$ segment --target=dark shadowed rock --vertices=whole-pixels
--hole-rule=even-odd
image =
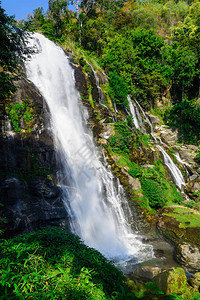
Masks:
[[[6,219],[6,223],[1,223],[1,227],[4,231],[4,237],[10,237],[22,233],[37,230],[42,226],[47,226],[52,225],[68,227],[68,218],[66,210],[62,200],[62,193],[60,189],[56,184],[56,174],[59,168],[57,161],[51,132],[49,129],[49,113],[44,100],[36,88],[24,76],[17,84],[19,88],[13,98],[12,103],[25,101],[32,111],[31,127],[31,131],[26,132],[26,126],[22,124],[21,132],[14,132],[12,125],[4,111],[0,126],[0,201],[3,205],[0,212],[0,216]]]
[[[135,272],[134,271],[135,275],[136,275],[140,277],[148,279],[152,279],[157,275],[162,272],[162,269],[158,267],[147,266],[144,266],[137,268]]]

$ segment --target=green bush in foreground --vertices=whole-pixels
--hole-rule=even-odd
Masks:
[[[47,228],[38,232],[20,236],[16,238],[6,241],[2,241],[0,245],[0,299],[122,299],[121,294],[125,295],[126,299],[130,299],[126,291],[126,288],[124,283],[125,279],[122,273],[97,251],[84,245],[77,236],[57,228]]]

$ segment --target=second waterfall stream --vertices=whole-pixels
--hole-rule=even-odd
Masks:
[[[115,261],[117,264],[124,263],[138,263],[152,258],[153,254],[152,246],[143,244],[133,232],[130,226],[126,220],[130,215],[130,211],[121,186],[119,182],[114,184],[114,177],[110,171],[102,164],[98,157],[98,153],[95,147],[92,136],[87,126],[87,110],[83,106],[81,102],[80,96],[75,87],[75,81],[73,72],[68,59],[63,50],[43,36],[35,32],[30,43],[37,48],[37,53],[33,55],[26,63],[27,78],[33,82],[45,99],[49,109],[51,117],[51,129],[54,137],[55,149],[60,162],[61,162],[62,173],[59,183],[63,192],[63,200],[69,215],[70,221],[71,231],[75,233],[89,246],[98,250],[108,258]]]

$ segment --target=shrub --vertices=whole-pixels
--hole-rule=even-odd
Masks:
[[[188,101],[186,100],[179,103],[177,103],[165,114],[165,118],[168,124],[177,128],[180,130],[180,140],[183,141],[191,143],[198,143],[198,142],[200,138],[200,107],[196,106],[195,102],[193,101]]]
[[[116,72],[110,72],[109,75],[110,89],[111,99],[116,103],[117,107],[121,108],[128,107],[128,102],[127,98],[128,94],[128,87],[123,78],[119,76]]]
[[[153,207],[157,208],[162,207],[162,206],[165,201],[162,188],[159,183],[151,179],[145,178],[140,178],[142,189],[146,197],[148,197],[150,206]]]
[[[110,145],[113,149],[114,150],[119,153],[129,153],[129,148],[132,134],[131,129],[128,125],[127,122],[120,121],[115,123],[115,128],[116,134],[112,136],[109,140]]]
[[[125,278],[119,270],[97,251],[84,245],[77,236],[57,228],[47,228],[38,232],[20,236],[16,238],[1,242],[0,247],[1,256],[0,261],[0,295],[5,297],[5,299],[83,299],[111,299],[112,294],[119,295],[123,289],[126,295],[126,289],[124,283]]]

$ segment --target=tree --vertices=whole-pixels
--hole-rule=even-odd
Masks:
[[[17,75],[16,74],[20,66],[25,59],[26,55],[30,53],[30,49],[26,45],[27,38],[27,34],[18,28],[16,27],[16,23],[13,16],[9,17],[5,12],[5,11],[1,6],[1,0],[0,3],[0,39],[1,43],[0,50],[0,90],[1,100],[3,100],[16,90],[13,81],[17,79]]]
[[[40,7],[36,9],[33,12],[33,20],[32,20],[35,26],[39,27],[43,25],[45,20],[44,18],[44,14],[43,7]]]
[[[61,37],[63,30],[63,24],[62,20],[63,14],[65,15],[67,14],[67,10],[68,2],[67,0],[49,0],[49,10],[51,15],[54,22],[54,24],[56,35],[57,37]]]

